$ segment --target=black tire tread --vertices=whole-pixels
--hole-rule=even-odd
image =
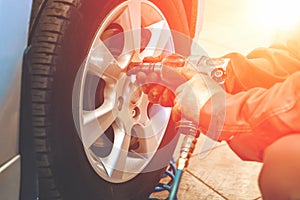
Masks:
[[[51,127],[50,121],[48,115],[51,105],[50,106],[51,99],[50,99],[53,86],[53,76],[55,72],[55,59],[61,45],[62,39],[62,34],[65,27],[69,22],[70,14],[71,9],[75,9],[78,4],[78,0],[48,0],[42,10],[39,16],[35,13],[35,16],[39,17],[33,31],[32,30],[31,41],[31,76],[32,84],[31,82],[32,119],[33,132],[35,137],[34,141],[36,154],[36,163],[38,168],[40,191],[40,199],[62,199],[62,197],[57,186],[56,181],[55,172],[52,165],[51,151],[49,137],[49,127]]]

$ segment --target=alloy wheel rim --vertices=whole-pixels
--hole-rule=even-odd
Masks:
[[[164,16],[154,4],[145,0],[128,0],[119,5],[110,12],[98,29],[80,73],[78,115],[79,132],[89,163],[100,177],[109,182],[116,183],[122,183],[130,180],[139,174],[149,163],[159,147],[167,127],[171,110],[160,106],[149,103],[148,98],[135,83],[135,77],[126,77],[126,70],[129,62],[142,61],[145,56],[158,56],[174,51],[173,43],[170,29]]]

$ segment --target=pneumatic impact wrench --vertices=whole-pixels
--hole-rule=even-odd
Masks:
[[[186,58],[182,56],[176,54],[172,54],[165,57],[159,62],[141,62],[131,63],[127,71],[127,75],[135,75],[139,72],[144,72],[146,75],[155,72],[159,76],[160,80],[158,84],[161,84],[169,89],[174,92],[178,86],[182,84],[187,81],[184,77],[174,70],[174,67],[183,67],[192,60],[196,60],[196,63],[193,65],[198,72],[207,75],[212,79],[219,83],[219,84],[223,84],[226,75],[224,66],[227,66],[228,61],[223,59],[213,59],[203,56],[199,56],[195,59],[196,58]],[[173,183],[171,187],[170,195],[168,199],[173,200],[177,199],[177,193],[183,170],[188,164],[189,159],[192,154],[196,144],[198,138],[200,133],[198,130],[197,124],[189,120],[183,118],[175,124],[175,128],[178,133],[185,135],[181,146],[180,153],[177,163],[177,169]]]

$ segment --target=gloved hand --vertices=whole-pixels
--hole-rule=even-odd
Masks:
[[[150,72],[148,75],[144,72],[139,72],[136,74],[137,79],[137,83],[141,85],[144,93],[148,94],[149,101],[155,104],[159,104],[163,106],[167,106],[172,107],[172,119],[176,122],[183,118],[190,120],[197,124],[199,123],[199,117],[201,109],[207,101],[213,94],[208,87],[221,87],[207,76],[199,73],[190,63],[186,62],[185,63],[184,67],[175,67],[168,69],[173,71],[169,73],[177,73],[180,78],[181,85],[179,85],[176,89],[172,91],[168,86],[176,84],[176,80],[166,77],[160,77],[160,74],[156,72]],[[155,60],[157,58],[146,58],[146,60],[151,59],[151,62],[160,62],[159,58]]]

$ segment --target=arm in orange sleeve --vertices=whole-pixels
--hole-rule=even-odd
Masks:
[[[297,34],[292,35],[285,45],[279,44],[275,44],[268,48],[260,48],[253,51],[245,57],[238,53],[234,53],[226,55],[231,61],[227,69],[227,76],[225,87],[226,93],[225,108],[221,105],[219,109],[225,109],[225,121],[219,140],[226,140],[240,157],[246,160],[256,160],[261,161],[264,148],[280,137],[287,134],[300,133],[300,39],[299,35],[300,31],[296,31]],[[206,105],[202,108],[200,115],[200,125],[205,132],[208,129],[211,117],[211,108],[212,104],[209,100]]]
[[[300,70],[300,22],[299,25],[293,29],[287,34],[284,37],[284,41],[280,42],[278,41],[272,45],[268,48],[258,48],[253,51],[248,55],[246,57],[238,53],[231,53],[223,57],[231,58],[231,61],[227,69],[227,73],[228,75],[225,86],[227,92],[231,93],[235,93],[247,90],[254,87],[258,87],[269,88],[275,84],[273,83],[281,82],[288,78],[293,73]]]

